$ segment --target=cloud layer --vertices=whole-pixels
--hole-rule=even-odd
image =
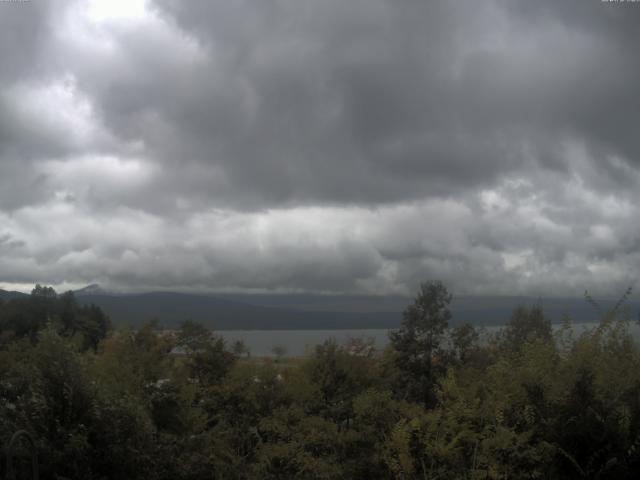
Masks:
[[[153,289],[410,293],[424,279],[441,278],[457,293],[554,295],[579,294],[585,287],[612,294],[635,280],[640,264],[640,141],[636,131],[640,114],[640,62],[635,47],[640,39],[640,4],[590,1],[550,2],[503,1],[426,2],[379,0],[141,1],[86,2],[57,0],[50,2],[6,2],[0,5],[0,225],[0,283],[6,286],[40,282],[72,286],[97,282],[121,289]]]

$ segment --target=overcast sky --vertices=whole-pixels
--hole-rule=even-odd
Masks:
[[[455,294],[581,295],[586,287],[599,294],[619,293],[639,276],[640,254],[640,2],[494,0],[452,1],[386,0],[108,0],[100,1],[0,1],[0,288],[30,289],[36,281],[62,289],[96,283],[119,290],[280,291],[367,293],[413,293],[421,280],[442,279]]]

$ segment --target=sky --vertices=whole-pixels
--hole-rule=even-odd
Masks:
[[[117,291],[168,290],[208,292],[297,292],[367,294],[412,294],[421,281],[440,279],[457,295],[580,296],[586,288],[597,294],[618,294],[637,280],[640,264],[640,2],[605,2],[598,0],[431,0],[206,0],[4,1],[0,8],[0,288],[29,290],[36,282],[64,289],[95,283]]]

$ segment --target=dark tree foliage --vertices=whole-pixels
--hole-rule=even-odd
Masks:
[[[308,365],[308,377],[312,384],[317,390],[317,406],[316,413],[333,421],[340,426],[348,427],[353,417],[353,399],[373,383],[371,372],[368,367],[370,363],[366,358],[350,354],[346,349],[340,346],[333,340],[329,340],[320,345],[316,346],[315,354]]]
[[[470,359],[471,356],[478,347],[479,335],[478,331],[469,322],[455,327],[451,330],[451,345],[453,352],[452,352],[459,361],[463,363]]]
[[[67,292],[59,296],[52,287],[36,285],[29,297],[12,299],[0,305],[0,342],[15,339],[29,339],[33,344],[37,342],[38,334],[49,322],[57,328],[62,336],[72,338],[78,338],[84,349],[91,349],[95,351],[100,341],[105,338],[111,327],[109,319],[100,308],[94,305],[79,305],[74,296],[73,292]]]
[[[212,331],[201,324],[190,320],[182,321],[177,337],[177,346],[185,349],[187,356],[186,364],[190,376],[198,380],[201,384],[208,385],[217,383],[225,376],[236,360],[236,354],[227,350],[224,340],[221,336],[214,335]]]
[[[303,358],[244,358],[242,348],[227,346],[220,336],[194,322],[184,322],[178,332],[160,330],[152,321],[135,330],[121,329],[90,337],[93,331],[101,332],[106,318],[90,308],[78,306],[72,294],[57,295],[45,287],[37,287],[29,298],[0,304],[0,453],[15,430],[25,429],[34,436],[43,480],[82,480],[335,479],[348,480],[419,479],[632,479],[640,477],[640,347],[629,331],[629,319],[608,314],[597,327],[576,335],[568,324],[554,337],[541,307],[519,308],[498,337],[481,340],[471,324],[448,329],[450,296],[442,283],[423,283],[414,303],[405,310],[404,323],[382,355],[367,341],[351,340],[344,346],[328,340]],[[0,460],[0,478],[5,478],[6,463]]]
[[[520,306],[513,312],[503,332],[503,339],[505,347],[512,350],[517,350],[530,341],[536,339],[548,342],[553,338],[551,322],[545,315],[541,304],[535,304],[530,307]]]
[[[401,374],[399,379],[404,388],[399,385],[399,389],[404,390],[403,398],[424,403],[425,406],[433,406],[435,399],[435,388],[437,376],[442,373],[442,358],[441,344],[451,316],[449,306],[453,297],[440,281],[421,283],[420,291],[413,303],[407,307],[403,313],[403,321],[399,330],[390,333],[390,339],[395,352],[395,363]]]

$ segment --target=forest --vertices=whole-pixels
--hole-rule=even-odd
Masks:
[[[79,305],[72,292],[57,294],[51,287],[36,286],[29,297],[0,301],[0,443],[3,453],[14,431],[25,430],[33,437],[41,479],[142,479],[161,480],[250,479],[540,479],[571,478],[610,479],[638,478],[640,471],[640,351],[629,330],[632,314],[624,308],[624,298],[612,309],[600,312],[600,324],[580,333],[571,326],[580,319],[566,318],[561,328],[553,328],[540,303],[518,307],[498,335],[484,336],[471,324],[449,327],[451,295],[440,281],[423,282],[413,302],[404,311],[400,328],[390,332],[390,344],[380,352],[365,338],[353,338],[344,346],[329,339],[304,358],[255,358],[240,344],[227,345],[223,338],[202,325],[186,319],[176,331],[165,331],[152,321],[137,329],[114,328],[99,307]],[[18,478],[29,478],[25,458],[17,462]],[[7,462],[2,458],[0,478],[7,476]]]

